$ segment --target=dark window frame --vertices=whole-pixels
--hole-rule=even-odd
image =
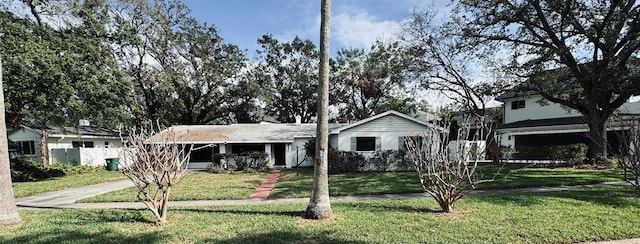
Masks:
[[[522,109],[526,107],[526,105],[525,100],[516,100],[511,102],[511,109],[513,110]]]
[[[92,141],[72,141],[72,147],[75,148],[94,148],[95,146],[94,142]]]
[[[356,137],[356,151],[376,151],[376,137]]]
[[[35,145],[35,141],[17,141],[18,149],[18,153],[22,155],[34,155],[36,154]]]

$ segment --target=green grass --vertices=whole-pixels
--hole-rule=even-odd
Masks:
[[[203,172],[193,172],[188,175],[180,182],[172,188],[170,195],[170,199],[174,201],[181,200],[215,200],[238,199],[247,199],[266,177],[266,173],[244,174],[214,174]],[[133,187],[128,188],[80,200],[79,202],[131,202],[136,201],[137,190]]]
[[[456,206],[458,214],[443,214],[432,211],[438,206],[432,199],[427,197],[412,199],[332,203],[335,219],[324,221],[308,221],[300,217],[307,204],[289,204],[171,208],[169,214],[169,225],[155,226],[149,223],[154,220],[148,210],[43,210],[24,210],[20,212],[24,222],[21,226],[0,228],[0,243],[241,243],[568,243],[640,237],[640,202],[630,187],[609,187],[557,192],[470,196],[461,199]]]
[[[546,186],[559,186],[572,185],[593,184],[607,182],[623,181],[623,171],[619,169],[596,170],[586,169],[577,169],[565,167],[555,168],[521,168],[514,166],[509,167],[505,167],[495,179],[496,181],[484,183],[479,185],[478,189],[503,189]],[[484,166],[478,169],[480,178],[492,178],[497,172],[499,168],[492,166]]]
[[[503,189],[544,186],[555,186],[589,184],[617,181],[622,181],[622,170],[595,170],[564,168],[523,168],[515,166],[506,167],[499,171],[499,167],[487,165],[478,168],[477,176],[484,179],[491,179],[495,177],[495,181],[479,184],[477,189]],[[423,192],[415,172],[398,172],[394,173],[365,173],[329,175],[329,187],[330,195],[337,196],[396,193],[410,193]],[[306,197],[310,195],[313,176],[313,169],[300,169],[297,176],[295,170],[283,170],[280,178],[269,198],[291,198]]]
[[[98,172],[94,172],[77,175],[75,175],[60,177],[34,182],[17,182],[12,184],[15,198],[19,198],[36,195],[48,192],[63,190],[68,188],[79,187],[89,185],[102,183],[127,178],[119,172],[105,171],[100,171]]]

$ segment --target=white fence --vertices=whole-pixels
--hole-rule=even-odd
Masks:
[[[115,148],[66,148],[62,149],[51,149],[51,163],[70,163],[76,165],[105,166],[107,158],[119,158],[119,149]]]

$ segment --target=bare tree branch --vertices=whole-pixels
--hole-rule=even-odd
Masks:
[[[137,195],[137,199],[145,204],[153,213],[156,218],[156,224],[167,224],[167,213],[170,189],[179,182],[188,173],[187,168],[193,148],[191,141],[189,132],[177,132],[171,129],[160,130],[162,127],[157,123],[149,123],[148,127],[133,128],[126,136],[121,129],[121,138],[127,145],[122,149],[119,163],[121,171],[127,178],[133,182],[138,191]]]

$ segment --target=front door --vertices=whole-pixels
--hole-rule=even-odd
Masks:
[[[286,164],[286,144],[282,143],[278,143],[276,144],[272,144],[273,149],[274,161],[275,159],[274,165],[277,166],[285,166]]]

